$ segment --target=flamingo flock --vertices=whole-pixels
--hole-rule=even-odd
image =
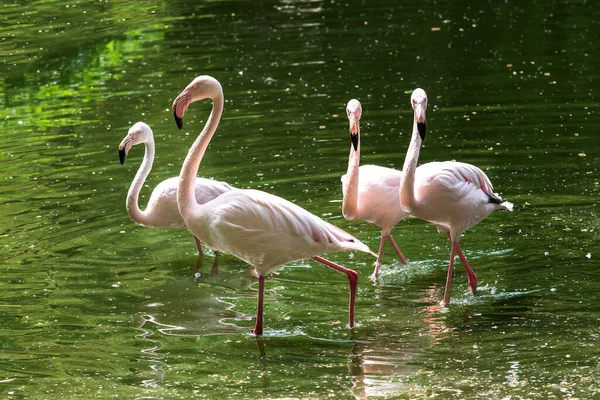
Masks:
[[[346,110],[349,122],[350,146],[347,173],[341,177],[343,195],[342,214],[348,221],[361,220],[377,225],[381,230],[378,253],[374,253],[360,240],[288,200],[259,190],[235,188],[224,182],[197,177],[202,159],[219,124],[224,108],[224,97],[221,84],[212,76],[202,75],[197,77],[178,94],[171,105],[177,127],[182,130],[184,116],[191,103],[207,99],[212,102],[212,109],[206,123],[189,150],[178,177],[169,178],[156,186],[144,211],[138,207],[139,193],[152,168],[155,150],[153,132],[147,124],[140,122],[133,125],[119,147],[120,162],[124,163],[132,146],[144,143],[145,155],[128,192],[126,204],[130,218],[136,223],[147,227],[187,229],[194,237],[198,251],[202,255],[201,241],[216,254],[223,253],[233,255],[253,267],[253,274],[259,280],[254,335],[264,335],[263,317],[265,278],[280,266],[303,259],[311,259],[346,276],[349,285],[348,326],[354,328],[358,277],[357,272],[322,257],[323,252],[360,251],[376,257],[374,270],[369,280],[376,283],[380,272],[385,243],[389,241],[403,265],[406,259],[391,234],[392,228],[409,216],[430,222],[451,240],[449,265],[442,305],[449,306],[455,254],[459,257],[467,273],[469,288],[475,294],[478,279],[458,244],[464,231],[480,222],[495,210],[513,210],[512,203],[504,201],[495,193],[488,177],[477,166],[453,161],[428,163],[418,166],[421,144],[426,134],[427,95],[423,89],[415,89],[410,99],[414,114],[412,134],[402,171],[375,165],[360,165],[360,121],[363,108],[358,100],[352,99],[347,104]]]

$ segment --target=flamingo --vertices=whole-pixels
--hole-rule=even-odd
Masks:
[[[145,210],[141,211],[138,205],[139,193],[152,168],[155,151],[155,144],[151,128],[145,122],[137,122],[129,129],[128,133],[119,146],[119,155],[121,164],[123,165],[130,150],[135,145],[143,143],[145,147],[145,153],[144,158],[129,189],[126,202],[126,208],[131,219],[137,224],[152,228],[187,228],[177,206],[177,190],[179,177],[174,177],[164,180],[156,186],[151,195]],[[195,178],[195,197],[199,203],[205,203],[226,192],[233,190],[231,186],[224,182],[202,178]],[[203,256],[201,244],[198,238],[194,236],[199,255]]]
[[[457,253],[466,270],[471,291],[475,294],[477,283],[477,278],[463,253],[459,243],[460,237],[465,230],[476,225],[495,210],[513,210],[513,204],[502,200],[500,196],[494,193],[490,180],[482,170],[475,166],[465,163],[452,161],[427,163],[417,167],[421,144],[426,135],[426,118],[427,96],[424,90],[419,88],[412,91],[411,102],[414,112],[414,119],[412,136],[403,167],[404,176],[400,186],[399,196],[402,208],[413,216],[433,223],[439,231],[445,233],[451,241],[451,248],[448,273],[446,281],[444,298],[440,305],[447,306],[450,301],[450,289],[454,265],[454,258]]]
[[[398,193],[403,172],[394,169],[373,165],[364,165],[359,168],[360,158],[360,121],[362,110],[360,101],[353,99],[348,102],[346,109],[350,125],[350,133],[351,143],[347,174],[342,176],[343,195],[342,214],[348,220],[361,219],[381,227],[381,237],[378,254],[374,271],[369,280],[375,281],[380,271],[381,260],[386,239],[391,243],[402,263],[406,265],[406,260],[390,233],[394,226],[409,215],[401,208]]]
[[[298,206],[282,198],[261,191],[248,189],[231,191],[203,204],[198,204],[193,194],[193,181],[209,143],[218,126],[223,111],[224,99],[221,84],[213,77],[204,75],[196,77],[175,99],[172,106],[176,124],[181,130],[185,111],[192,102],[208,98],[212,100],[212,110],[203,130],[191,147],[181,169],[178,190],[178,202],[179,210],[189,230],[209,247],[232,254],[252,266],[259,283],[256,322],[253,334],[263,335],[263,312],[265,276],[279,266],[293,261],[310,258],[347,275],[350,287],[349,326],[354,327],[354,308],[358,275],[354,270],[347,269],[318,255],[325,252],[357,250],[373,254],[366,245],[344,231],[326,222]]]

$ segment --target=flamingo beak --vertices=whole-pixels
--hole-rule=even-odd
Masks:
[[[119,152],[120,164],[123,165],[125,164],[127,154],[124,148],[119,148]]]
[[[183,126],[183,118],[188,105],[190,104],[190,98],[188,94],[188,87],[182,91],[173,102],[172,107],[174,118],[178,128],[181,130]]]
[[[174,111],[174,117],[176,124],[178,128],[178,129],[182,130],[183,124],[183,118],[178,117],[177,115],[177,111]]]
[[[354,151],[358,151],[357,150],[359,142],[359,120],[352,114],[351,113],[350,120],[350,136],[352,145],[354,149]]]
[[[119,157],[121,165],[124,165],[127,156],[129,151],[133,145],[133,139],[129,136],[128,136],[120,143],[119,148]]]
[[[426,132],[426,124],[425,109],[422,105],[418,105],[415,109],[415,118],[416,116],[417,127],[421,140],[425,140]]]

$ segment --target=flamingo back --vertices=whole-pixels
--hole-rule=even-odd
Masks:
[[[186,216],[190,230],[211,248],[232,254],[256,268],[260,275],[265,275],[276,267],[292,261],[308,258],[322,253],[349,250],[357,250],[371,253],[367,246],[351,235],[292,203],[279,197],[260,191],[247,189],[228,192],[201,207],[197,208],[194,215]]]
[[[436,224],[441,231],[449,232],[454,230],[458,234],[480,222],[494,210],[503,209],[512,210],[512,203],[503,202],[499,195],[494,193],[492,184],[486,174],[480,169],[470,164],[451,161],[446,162],[433,162],[422,165],[416,169],[415,185],[417,205],[413,211],[413,215]]]

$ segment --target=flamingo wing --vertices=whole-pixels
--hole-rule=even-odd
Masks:
[[[351,235],[336,227],[296,205],[282,198],[260,191],[247,189],[231,191],[204,205],[205,209],[201,218],[196,218],[189,222],[194,233],[210,247],[232,254],[265,273],[275,267],[289,262],[314,256],[324,252],[350,250],[370,251],[367,246]]]
[[[417,179],[419,182],[414,186],[440,185],[447,189],[453,188],[461,192],[474,190],[478,190],[488,198],[489,202],[501,204],[502,200],[498,195],[494,193],[492,184],[486,174],[479,168],[470,164],[452,161],[446,162],[433,162],[422,165],[417,170]]]

